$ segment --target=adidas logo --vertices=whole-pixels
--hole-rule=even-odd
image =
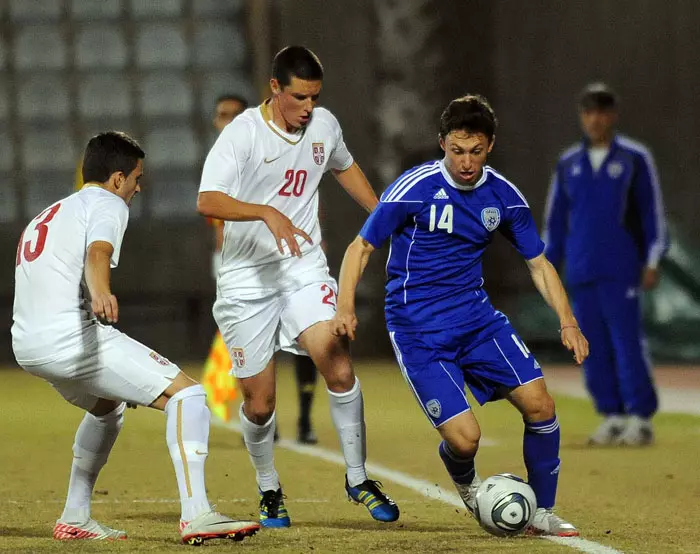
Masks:
[[[434,195],[433,199],[445,200],[450,198],[442,188]]]

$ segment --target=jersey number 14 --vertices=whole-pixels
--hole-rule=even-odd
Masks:
[[[436,229],[441,229],[451,234],[453,231],[453,206],[449,204],[444,205],[439,219],[437,219],[437,207],[434,203],[430,207],[430,216],[429,231],[432,232]],[[438,221],[436,226],[436,219]]]

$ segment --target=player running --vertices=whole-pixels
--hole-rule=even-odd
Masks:
[[[480,438],[480,429],[464,393],[465,382],[479,403],[506,398],[522,413],[525,425],[523,449],[529,480],[539,502],[533,525],[535,532],[561,536],[578,536],[576,528],[553,513],[560,462],[559,457],[560,432],[553,399],[548,394],[540,367],[504,314],[494,309],[484,289],[481,266],[482,255],[497,231],[504,235],[526,260],[535,286],[560,319],[561,339],[580,365],[588,355],[588,343],[579,330],[558,275],[542,253],[544,249],[525,198],[517,188],[485,163],[494,143],[497,122],[493,110],[483,97],[471,95],[453,100],[441,115],[439,141],[445,159],[427,163],[407,171],[385,191],[379,204],[345,254],[341,270],[338,310],[332,324],[336,334],[354,339],[357,320],[355,313],[355,290],[371,253],[391,236],[386,303],[387,326],[401,371],[429,420],[442,436],[439,453],[467,508],[473,512],[476,490],[481,481],[476,472],[474,461]]]
[[[205,216],[225,220],[223,259],[217,282],[217,299],[212,311],[233,359],[233,370],[244,399],[240,413],[243,436],[255,470],[260,494],[260,521],[266,527],[286,527],[291,525],[273,458],[273,438],[275,429],[276,377],[273,353],[280,348],[296,354],[308,353],[327,383],[330,400],[330,409],[346,463],[346,490],[350,498],[365,505],[374,519],[394,522],[399,516],[398,506],[365,473],[366,450],[362,392],[351,363],[347,341],[332,334],[329,322],[335,314],[336,282],[329,274],[327,261],[321,246],[321,232],[318,217],[318,186],[323,173],[328,169],[356,202],[370,212],[377,204],[376,195],[346,147],[338,121],[328,110],[315,107],[322,88],[323,69],[316,55],[302,46],[287,46],[274,58],[271,82],[272,98],[238,116],[220,135],[205,161],[198,200],[198,211]]]
[[[174,466],[181,500],[180,534],[184,543],[197,544],[212,538],[243,539],[259,530],[258,522],[232,520],[212,510],[205,491],[204,465],[207,457],[210,416],[202,386],[185,375],[175,364],[115,329],[120,309],[110,287],[111,268],[118,265],[131,200],[139,191],[145,153],[133,139],[122,133],[108,132],[93,137],[86,147],[82,170],[85,186],[78,192],[53,204],[31,221],[21,236],[16,256],[15,291],[12,333],[14,355],[23,369],[49,382],[67,401],[87,412],[78,428],[73,447],[74,456],[65,508],[52,533],[56,540],[81,539],[111,540],[126,539],[126,533],[99,523],[91,518],[91,496],[101,468],[105,465],[122,426],[126,403],[152,407],[166,413],[166,440]]]

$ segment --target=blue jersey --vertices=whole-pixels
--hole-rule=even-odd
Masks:
[[[474,187],[466,187],[454,182],[441,161],[434,161],[414,168],[406,172],[384,192],[377,207],[369,217],[360,232],[362,237],[377,249],[391,236],[391,246],[387,265],[386,308],[387,325],[390,331],[435,331],[465,326],[485,324],[484,317],[496,314],[482,289],[482,255],[497,231],[503,234],[527,260],[543,253],[544,245],[539,236],[526,199],[515,186],[491,168],[485,165],[481,178]]]
[[[579,285],[601,280],[614,280],[639,283],[643,266],[656,267],[668,247],[668,242],[661,193],[653,158],[644,146],[623,136],[614,137],[607,156],[597,172],[593,170],[584,141],[565,151],[559,160],[551,183],[545,218],[545,237],[547,258],[557,267],[565,260],[566,281],[571,285]]]

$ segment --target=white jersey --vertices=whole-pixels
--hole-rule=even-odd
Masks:
[[[225,222],[221,269],[218,278],[218,291],[225,296],[255,295],[260,289],[284,290],[300,288],[308,284],[305,275],[318,275],[318,269],[327,271],[327,262],[321,247],[321,232],[318,217],[318,186],[324,172],[329,169],[344,170],[353,165],[353,159],[346,147],[338,121],[328,110],[319,107],[313,110],[311,120],[303,131],[293,134],[285,132],[266,117],[268,107],[264,104],[247,110],[237,117],[222,131],[207,157],[204,167],[199,192],[219,191],[243,202],[272,206],[288,217],[294,225],[307,233],[313,239],[313,246],[297,236],[302,253],[302,259],[292,257],[287,246],[283,255],[279,252],[275,239],[264,222]]]
[[[96,340],[96,333],[90,329],[97,324],[91,309],[89,295],[84,280],[84,266],[88,246],[97,241],[105,241],[115,247],[110,266],[117,267],[121,245],[128,221],[128,207],[120,197],[99,187],[88,186],[52,205],[32,220],[23,233],[17,250],[12,335],[14,355],[21,365],[35,365],[67,357],[84,349],[87,344]]]

